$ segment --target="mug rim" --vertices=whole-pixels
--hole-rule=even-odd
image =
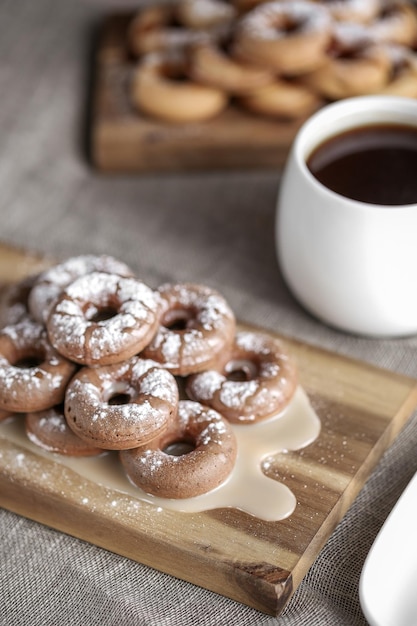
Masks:
[[[411,125],[417,127],[417,101],[406,97],[383,95],[371,95],[348,98],[326,105],[306,120],[297,133],[292,148],[292,152],[295,160],[302,173],[312,185],[322,193],[339,202],[343,202],[359,209],[380,210],[381,208],[387,211],[391,209],[416,210],[417,202],[410,204],[389,205],[369,203],[349,198],[330,189],[320,182],[312,173],[307,166],[307,159],[315,149],[325,141],[346,131],[368,125],[385,123],[397,123],[401,125]],[[315,128],[323,122],[328,117],[330,118],[328,130],[313,141],[312,136]],[[381,113],[379,117],[372,122],[365,118],[377,112]],[[409,117],[405,120],[398,115],[399,110],[403,116],[407,112]],[[344,121],[341,127],[335,128],[334,123]],[[361,113],[364,117],[361,124],[360,120]],[[409,121],[413,116],[414,122]]]

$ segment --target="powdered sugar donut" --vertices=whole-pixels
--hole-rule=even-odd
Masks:
[[[381,0],[312,0],[318,2],[328,10],[332,18],[341,22],[349,22],[368,23],[375,19],[381,8]]]
[[[135,56],[140,57],[149,53],[159,51],[171,51],[177,49],[182,49],[189,44],[198,40],[200,34],[195,30],[189,28],[183,24],[178,23],[177,14],[177,7],[173,5],[165,4],[157,6],[149,6],[139,11],[135,16],[129,25],[127,33],[127,39],[129,50]]]
[[[410,49],[402,46],[391,45],[387,46],[389,56],[392,61],[392,69],[388,83],[381,91],[382,94],[405,97],[417,98],[417,55]]]
[[[161,297],[161,324],[157,333],[149,345],[145,348],[143,355],[160,363],[174,374],[183,376],[206,369],[212,364],[216,363],[221,353],[232,344],[235,331],[235,316],[224,298],[216,291],[206,286],[188,283],[162,285],[158,290]]]
[[[27,413],[25,419],[25,428],[28,438],[36,445],[51,452],[69,456],[83,457],[90,456],[95,456],[101,454],[103,450],[91,445],[80,438],[68,427],[63,411],[63,404],[46,410],[33,413]]]
[[[290,81],[283,78],[277,78],[272,83],[251,91],[246,94],[241,94],[237,99],[238,104],[253,113],[265,116],[288,119],[297,119],[304,116],[309,115],[319,108],[323,103],[323,99],[315,92],[301,82],[294,79]]]
[[[289,403],[295,391],[297,383],[297,374],[295,365],[280,342],[260,333],[241,331],[236,334],[235,343],[228,359],[220,370],[210,370],[190,377],[186,384],[186,390],[189,397],[213,408],[233,423],[252,423],[262,420],[278,413]]]
[[[230,24],[237,16],[237,11],[233,4],[225,0],[180,0],[176,9],[176,13],[180,22],[190,29],[209,29],[221,25]]]
[[[37,278],[28,296],[28,305],[30,312],[36,321],[44,323],[47,321],[51,309],[65,288],[76,279],[86,274],[96,271],[125,276],[133,276],[133,272],[127,265],[108,255],[83,255],[72,257],[42,272]]]
[[[268,69],[233,58],[226,42],[223,46],[216,42],[205,40],[190,47],[188,56],[189,62],[188,72],[191,78],[198,82],[222,89],[231,94],[247,93],[274,81],[274,74]]]
[[[177,418],[173,421],[168,430],[148,444],[134,449],[125,451],[120,454],[121,461],[130,480],[146,492],[162,497],[178,499],[198,496],[217,487],[227,479],[233,469],[236,458],[237,448],[235,436],[229,424],[215,411],[194,402],[180,400]],[[178,456],[169,453],[169,445],[186,442],[192,450]]]
[[[178,403],[178,388],[174,377],[155,362],[134,357],[119,364],[95,368],[82,368],[74,377],[68,386],[65,399],[65,414],[68,425],[77,435],[92,445],[105,449],[119,450],[137,447],[146,443],[163,432],[176,412]]]
[[[67,383],[75,371],[75,366],[57,352],[49,343],[46,331],[43,326],[28,319],[15,325],[6,327],[0,331],[0,410],[15,412],[39,411],[58,404],[63,400]]]
[[[378,93],[387,85],[392,67],[390,58],[385,47],[373,43],[369,29],[363,28],[356,24],[340,23],[334,30],[333,46],[329,52],[325,64],[303,77],[305,84],[326,98],[332,100],[368,94]]]
[[[325,58],[325,53],[331,37],[331,20],[327,11],[318,4],[300,0],[293,2],[269,2],[258,6],[244,16],[237,25],[233,48],[233,52],[236,57],[271,69],[282,74],[292,75],[307,72],[321,65]]]
[[[155,53],[144,56],[133,73],[131,87],[131,99],[138,111],[168,122],[181,123],[202,121],[212,118],[223,110],[228,102],[228,96],[223,90],[194,82],[187,74],[187,61],[183,54],[167,54]]]
[[[379,16],[370,26],[372,36],[376,42],[393,43],[413,47],[417,42],[417,9],[413,4],[405,2],[394,2],[388,2]]]
[[[64,290],[51,312],[47,325],[48,334],[51,342],[60,353],[76,363],[88,365],[104,365],[119,362],[139,353],[152,338],[158,326],[159,312],[158,299],[154,292],[142,282],[134,278],[96,272],[93,272],[77,279]]]

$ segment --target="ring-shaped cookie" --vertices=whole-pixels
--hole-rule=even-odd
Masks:
[[[133,448],[146,443],[163,433],[176,412],[178,404],[178,387],[174,377],[166,370],[153,361],[133,357],[129,360],[118,364],[96,368],[83,368],[73,377],[66,391],[64,412],[68,425],[75,434],[94,446],[109,450],[119,450]]]
[[[267,2],[256,7],[242,18],[236,28],[233,46],[233,54],[238,58],[270,69],[281,74],[290,75],[301,74],[312,70],[324,63],[326,50],[331,38],[331,20],[327,11],[319,5],[302,0],[297,0],[293,2]]]
[[[220,355],[232,345],[236,324],[233,312],[221,294],[206,286],[189,283],[163,284],[158,290],[161,297],[161,311],[160,326],[155,336],[149,345],[144,350],[143,355],[160,363],[175,375],[183,376],[206,369],[212,365],[216,364]]]
[[[57,264],[41,273],[36,279],[28,296],[28,306],[31,314],[35,320],[41,323],[46,323],[52,308],[65,288],[75,280],[80,277],[93,272],[104,272],[110,274],[117,274],[123,276],[133,276],[132,270],[124,263],[108,255],[81,255],[79,256],[71,257],[61,263]]]
[[[226,417],[230,422],[244,424],[263,420],[279,413],[288,405],[296,389],[297,383],[297,371],[294,363],[280,342],[258,332],[241,331],[236,334],[235,343],[229,356],[221,369],[207,371],[189,377],[186,384],[187,395],[192,399],[211,407]]]
[[[194,82],[187,75],[185,57],[181,54],[162,54],[154,53],[145,56],[133,72],[131,86],[131,98],[134,105],[140,112],[167,122],[178,123],[197,122],[209,119],[220,113],[227,106],[228,96],[223,90]]]
[[[381,0],[312,0],[319,3],[329,11],[332,19],[343,22],[369,23],[376,18],[381,8]]]
[[[25,428],[27,436],[34,444],[48,451],[67,456],[81,457],[94,456],[101,454],[103,450],[86,442],[75,434],[69,427],[66,421],[63,410],[63,405],[59,405],[46,410],[33,413],[27,413],[25,417]]]
[[[392,45],[388,47],[388,52],[392,60],[392,70],[390,78],[387,85],[381,90],[381,94],[404,97],[417,98],[417,56],[411,49],[401,46]]]
[[[158,326],[158,299],[154,292],[142,282],[135,278],[97,272],[93,272],[77,279],[64,290],[52,310],[47,323],[48,336],[51,342],[58,351],[69,359],[77,363],[92,366],[116,363],[139,353],[152,338]]]
[[[17,324],[8,326],[0,331],[0,410],[14,412],[24,412],[44,410],[62,402],[64,397],[66,386],[75,370],[75,365],[59,354],[49,343],[45,327],[27,318]]]
[[[177,416],[167,431],[146,445],[135,449],[125,451],[120,454],[121,461],[130,480],[144,491],[160,497],[178,499],[194,497],[215,489],[227,479],[234,467],[237,451],[236,439],[231,427],[219,413],[198,403],[189,401],[180,401]],[[190,451],[178,456],[169,452],[169,446],[179,444],[190,445]]]

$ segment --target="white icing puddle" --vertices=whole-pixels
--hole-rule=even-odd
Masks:
[[[26,438],[24,427],[24,420],[20,416],[0,423],[0,435],[40,456],[44,456],[70,468],[85,478],[103,486],[128,494],[136,498],[166,509],[192,513],[226,507],[237,508],[266,521],[277,521],[290,516],[296,505],[296,498],[289,488],[281,483],[266,476],[261,469],[270,456],[304,448],[316,439],[320,431],[320,421],[302,388],[298,387],[294,397],[289,406],[280,414],[266,421],[251,425],[233,425],[238,444],[238,454],[235,466],[227,481],[211,492],[193,498],[177,500],[161,498],[150,495],[130,483],[120,463],[116,452],[107,452],[97,457],[83,458],[74,458],[47,452],[36,446]]]

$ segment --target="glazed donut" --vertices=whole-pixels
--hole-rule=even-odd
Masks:
[[[376,42],[393,43],[411,47],[415,46],[417,42],[417,8],[410,3],[390,2],[375,21],[370,27],[372,36]]]
[[[43,326],[27,318],[17,324],[8,326],[0,331],[0,410],[14,412],[28,412],[44,410],[63,401],[66,386],[75,370],[75,365],[57,353],[48,340],[46,331]]]
[[[189,48],[189,67],[188,72],[191,78],[197,82],[219,88],[229,93],[234,94],[246,93],[273,82],[274,76],[270,70],[241,61],[233,58],[227,49],[212,41],[202,41]]]
[[[282,78],[276,80],[271,84],[252,91],[245,95],[241,95],[237,100],[238,104],[253,113],[265,116],[289,119],[296,119],[309,115],[319,108],[324,102],[315,92],[296,80],[290,80]]]
[[[331,20],[327,11],[319,5],[303,0],[297,0],[293,2],[269,2],[258,6],[244,16],[237,25],[233,47],[233,55],[243,60],[269,68],[281,74],[291,75],[300,74],[311,70],[323,64],[327,47],[331,37]]]
[[[32,275],[16,283],[5,286],[0,292],[0,328],[10,325],[14,325],[29,316],[28,299],[29,294],[38,276]]]
[[[215,489],[227,479],[233,469],[237,452],[236,439],[231,427],[221,415],[213,410],[191,401],[179,401],[178,416],[165,433],[153,440],[147,445],[141,446],[136,449],[124,451],[120,455],[121,461],[130,480],[144,491],[160,497],[177,499],[194,497]],[[169,453],[172,444],[188,444],[192,450],[178,456]]]
[[[133,272],[127,265],[108,255],[82,255],[71,258],[44,271],[37,277],[28,297],[28,306],[31,314],[35,320],[41,323],[46,323],[52,308],[65,288],[77,278],[95,271],[103,272],[111,274],[118,274],[122,276],[133,276]]]
[[[190,29],[209,29],[221,25],[230,24],[237,16],[237,11],[233,4],[225,0],[180,0],[177,6],[176,13],[180,22]]]
[[[204,121],[213,117],[219,113],[225,108],[229,97],[220,89],[198,84],[189,79],[186,72],[186,62],[183,55],[166,55],[154,53],[145,57],[133,73],[131,91],[132,102],[138,111],[168,122],[180,123]]]
[[[147,443],[152,439],[162,434],[175,414],[178,403],[178,387],[174,377],[166,370],[153,361],[134,357],[119,364],[94,368],[82,368],[73,378],[67,388],[64,411],[67,422],[73,432],[91,445],[110,450],[117,450],[133,448]]]
[[[360,29],[358,25],[351,25],[347,23],[338,25],[339,30],[335,32],[334,47],[328,54],[328,59],[324,65],[303,77],[303,82],[326,99],[333,100],[368,94],[378,93],[387,85],[392,65],[388,54],[384,46],[370,43],[369,31],[365,29]]]
[[[135,278],[97,272],[92,272],[77,279],[64,290],[52,310],[47,323],[48,336],[53,346],[63,355],[72,361],[85,365],[106,365],[119,362],[139,353],[151,339],[157,330],[159,317],[159,307],[157,295],[143,283]]]
[[[388,52],[392,60],[392,74],[388,83],[381,91],[382,94],[387,95],[399,96],[404,97],[417,98],[417,56],[413,51],[405,47],[392,45],[388,47]]]
[[[183,376],[204,370],[212,365],[216,364],[223,351],[228,349],[232,345],[236,324],[234,314],[224,298],[216,291],[206,286],[188,283],[163,285],[158,289],[162,302],[161,308],[162,312],[159,329],[152,341],[144,350],[143,355],[160,363],[175,375]]]
[[[186,383],[187,396],[208,406],[221,413],[230,422],[243,424],[257,422],[277,414],[283,410],[291,400],[297,385],[297,373],[295,365],[279,342],[263,334],[255,332],[241,331],[236,334],[235,343],[228,359],[220,370],[209,370],[189,377]]]
[[[63,411],[63,404],[46,410],[33,413],[27,413],[25,417],[25,429],[28,438],[36,445],[51,452],[58,453],[63,455],[81,457],[100,455],[104,450],[91,445],[80,438],[68,427]]]
[[[130,52],[135,56],[140,57],[151,52],[162,51],[166,51],[178,48],[183,48],[189,44],[197,40],[201,34],[178,23],[176,14],[177,10],[174,5],[160,5],[147,7],[138,12],[130,23],[127,32],[127,41]]]
[[[381,0],[313,0],[316,2],[320,2],[329,12],[333,19],[342,22],[347,22],[368,23],[377,17],[381,7]]]

